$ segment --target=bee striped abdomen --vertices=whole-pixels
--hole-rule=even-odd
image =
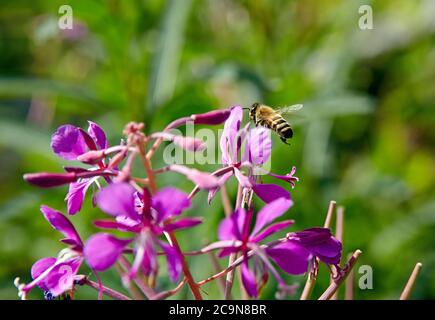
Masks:
[[[272,125],[272,129],[277,132],[280,136],[286,138],[290,138],[292,135],[292,130],[290,126],[286,120],[282,118],[283,117],[279,115],[275,115],[273,119]]]

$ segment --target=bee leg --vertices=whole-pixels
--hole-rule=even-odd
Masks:
[[[290,143],[288,143],[286,138],[282,137],[280,137],[280,140],[285,143],[285,144],[290,145]]]

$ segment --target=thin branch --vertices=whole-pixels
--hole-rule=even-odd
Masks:
[[[230,201],[225,185],[222,185],[221,188],[221,197],[224,210],[226,218],[227,217],[228,217],[232,214],[233,210]]]
[[[185,277],[192,292],[196,300],[202,300],[202,296],[199,289],[199,285],[195,282],[191,273],[189,267],[183,254],[176,238],[173,232],[168,232],[169,237],[172,244],[174,248],[178,251],[181,256],[182,269]]]
[[[147,298],[150,299],[150,297],[154,296],[155,294],[154,290],[141,281],[142,280],[137,277],[135,277],[132,279],[136,285]],[[126,270],[130,270],[131,268],[131,266],[129,262],[121,255],[118,260],[118,261],[122,267]]]
[[[343,269],[339,270],[339,274],[333,283],[331,283],[324,293],[320,296],[319,300],[329,300],[334,294],[335,293],[346,278],[354,266],[357,260],[362,252],[360,250],[356,250],[350,258]]]
[[[101,290],[102,293],[114,299],[119,300],[132,300],[131,298],[117,291],[99,284],[91,280],[90,280],[85,276],[83,276],[83,278],[77,280],[78,285],[86,285],[94,289],[99,292]]]
[[[330,228],[332,221],[333,214],[335,210],[336,205],[336,201],[332,200],[331,200],[329,204],[326,218],[324,224],[324,228]]]
[[[343,237],[344,217],[344,207],[340,206],[337,208],[336,215],[336,226],[335,235],[336,239],[342,243],[343,245]],[[331,298],[331,300],[337,300],[338,298],[338,289]],[[331,284],[334,280],[332,276],[331,275]]]
[[[233,270],[243,262],[251,257],[252,257],[255,252],[255,250],[251,250],[244,256],[242,256],[237,259],[230,265],[225,269],[216,274],[213,275],[197,283],[200,286],[224,276]],[[259,246],[262,249],[272,248],[284,242],[288,241],[288,239],[286,238],[282,238],[271,242],[270,243]]]
[[[400,300],[408,300],[411,295],[416,279],[419,274],[422,267],[422,265],[419,261],[415,266],[409,279],[400,297]]]
[[[345,281],[345,300],[353,300],[354,284],[354,269],[350,269],[352,270],[349,272],[348,276]]]
[[[125,285],[126,289],[127,289],[134,300],[143,300],[144,298],[140,291],[130,283],[127,285]],[[122,279],[122,277],[125,272],[124,268],[122,266],[118,261],[115,265],[115,269],[121,277]]]
[[[152,299],[149,300],[162,300],[167,298],[175,294],[182,289],[185,283],[187,283],[187,281],[185,277],[174,289],[166,291],[161,292],[150,298]]]
[[[229,300],[231,297],[231,292],[233,284],[234,278],[234,271],[231,270],[231,271],[227,273],[226,280],[225,292],[224,297],[225,300]],[[241,207],[242,203],[243,193],[243,189],[241,185],[239,185],[238,188],[237,196],[236,201],[236,207],[235,205],[236,210]],[[237,253],[232,253],[229,258],[228,265],[229,266],[234,263],[234,262],[237,258]]]
[[[210,261],[215,273],[218,273],[221,269],[218,259],[215,254],[216,253],[210,252],[208,254]],[[225,294],[225,281],[223,278],[219,278],[218,280],[218,284],[222,294]]]

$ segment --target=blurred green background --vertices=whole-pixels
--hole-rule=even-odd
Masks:
[[[43,190],[28,186],[21,178],[23,173],[38,171],[60,171],[64,162],[53,156],[49,146],[51,133],[62,123],[84,126],[89,118],[104,127],[112,144],[120,141],[123,124],[131,120],[146,122],[147,132],[159,130],[178,117],[239,104],[246,106],[257,100],[275,106],[304,102],[304,111],[294,120],[295,136],[289,148],[274,137],[272,172],[285,174],[296,164],[300,181],[292,192],[295,204],[287,216],[296,219],[295,230],[323,224],[328,201],[333,199],[345,207],[344,254],[360,248],[363,252],[358,265],[369,264],[374,272],[374,290],[356,290],[355,297],[361,299],[397,299],[415,263],[421,260],[423,268],[413,294],[414,299],[435,299],[434,251],[435,213],[435,89],[435,0],[302,1],[266,0],[245,1],[217,0],[127,1],[113,0],[101,1],[71,0],[75,27],[71,32],[58,29],[59,7],[69,1],[37,0],[1,1],[0,15],[0,299],[17,299],[13,281],[17,275],[28,282],[31,263],[44,256],[55,255],[63,247],[57,241],[60,237],[41,216],[38,208],[41,202],[65,212],[65,187]],[[203,242],[216,240],[216,225],[224,214],[219,200],[207,206],[205,194],[199,194],[188,214],[206,216],[207,222],[192,232],[180,232],[180,241],[186,250],[196,249]],[[90,224],[91,219],[104,215],[87,200],[84,210],[72,218],[84,239],[95,231]],[[373,7],[374,30],[360,30],[358,9],[365,3]],[[212,274],[208,257],[188,259],[197,280]],[[180,176],[167,174],[159,181],[159,185],[174,184],[189,192],[192,185]],[[324,267],[314,293],[315,298],[326,288],[329,280]],[[123,290],[113,270],[102,275],[105,282]],[[217,284],[203,287],[209,298],[220,298]],[[261,298],[274,298],[275,281],[271,280]],[[96,298],[95,291],[81,290],[79,298]],[[161,288],[171,288],[162,270]],[[234,200],[235,186],[233,180],[228,190]],[[298,281],[304,284],[304,278],[287,277],[289,282]],[[30,297],[41,298],[42,294],[35,290]],[[190,297],[186,289],[176,297]],[[239,296],[237,283],[234,296]]]

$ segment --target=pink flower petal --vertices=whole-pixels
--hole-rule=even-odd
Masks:
[[[108,269],[116,262],[118,258],[122,253],[124,249],[132,240],[130,239],[119,239],[109,234],[100,233],[92,236],[86,243],[84,250],[84,255],[89,265],[93,270],[98,271],[103,271]]]
[[[202,223],[202,219],[200,218],[182,218],[184,219],[180,219],[175,222],[170,223],[166,225],[165,224],[164,230],[168,232],[184,229],[196,226],[197,225]]]
[[[71,222],[63,215],[59,212],[47,206],[43,205],[39,208],[43,214],[45,218],[51,225],[55,229],[60,232],[68,239],[72,240],[76,245],[81,246],[82,242],[77,232]]]
[[[95,142],[100,149],[104,149],[108,148],[108,144],[106,136],[102,128],[97,124],[91,121],[88,121],[89,125],[88,130],[88,132],[91,137]]]
[[[209,190],[215,188],[219,186],[219,179],[216,177],[208,173],[202,172],[198,170],[179,165],[171,165],[170,170],[184,175],[201,189]]]
[[[87,191],[93,181],[92,179],[86,179],[86,180],[79,182],[74,182],[69,185],[69,191],[66,197],[68,214],[73,215],[81,210],[82,205]]]
[[[159,243],[161,247],[165,253],[167,261],[168,267],[168,273],[170,277],[170,278],[173,282],[177,282],[180,276],[182,269],[181,257],[177,250],[173,247],[162,242]]]
[[[272,234],[273,234],[282,230],[293,224],[295,222],[292,220],[287,220],[285,221],[279,222],[271,225],[260,232],[254,237],[249,241],[254,242],[259,242],[261,241]]]
[[[266,203],[269,203],[281,197],[289,200],[291,199],[290,194],[288,191],[281,187],[277,185],[271,184],[255,184],[252,188],[255,193],[260,199]]]
[[[246,291],[250,297],[256,297],[258,296],[258,292],[256,278],[254,273],[249,270],[248,262],[246,262],[241,265],[241,273],[242,281],[243,285],[246,290]]]
[[[186,209],[190,207],[190,201],[187,194],[174,187],[165,187],[156,193],[152,198],[152,207],[156,210],[158,214],[156,223],[171,217],[176,216],[182,213]]]
[[[59,127],[53,135],[51,141],[51,146],[55,154],[63,159],[68,160],[76,160],[78,156],[86,152],[87,150],[87,146],[84,138],[81,133],[80,129],[72,125],[67,124]]]
[[[282,270],[290,274],[294,275],[298,275],[307,272],[311,256],[310,252],[300,245],[292,241],[288,241],[271,248],[266,249],[266,253],[275,261]]]
[[[139,217],[136,211],[135,207],[134,196],[135,190],[132,186],[127,183],[113,183],[98,192],[97,197],[97,203],[101,210],[112,216],[126,216],[134,220],[139,220]]]
[[[267,225],[276,219],[284,214],[292,205],[292,201],[285,198],[279,198],[267,204],[257,213],[256,217],[256,221],[254,229],[251,236],[254,236]]]
[[[57,259],[53,257],[46,257],[48,258],[43,258],[39,260],[34,263],[31,269],[31,273],[32,279],[36,279],[45,271],[56,263]],[[38,285],[42,290],[47,291],[48,289],[44,282],[42,280]]]

